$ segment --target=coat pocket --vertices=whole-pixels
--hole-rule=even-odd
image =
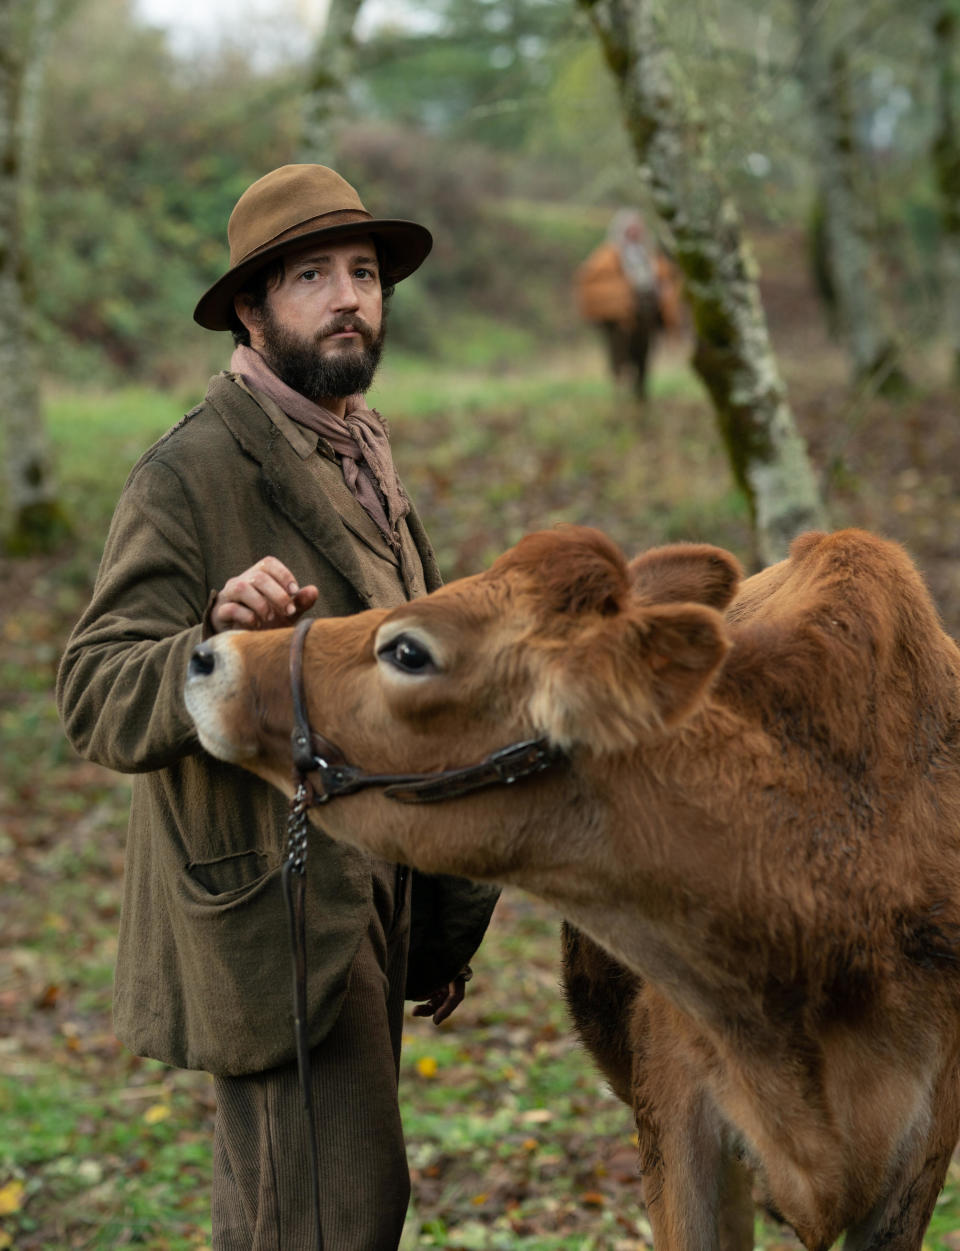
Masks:
[[[264,1071],[294,1059],[293,986],[290,933],[276,853],[264,855],[247,851],[179,865],[168,903],[181,1001],[179,1006],[187,1050],[185,1066],[224,1075]],[[355,953],[367,928],[371,902],[369,869],[365,856],[334,844],[322,853],[318,846],[308,865],[306,891],[308,950],[308,1015],[311,1046],[319,1042],[333,1024],[345,993]]]
[[[254,849],[227,855],[206,861],[188,863],[185,867],[188,877],[208,895],[212,897],[210,902],[229,902],[260,882],[277,866],[266,853]]]

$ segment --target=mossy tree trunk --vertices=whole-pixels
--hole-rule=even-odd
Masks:
[[[348,85],[354,64],[355,42],[354,28],[363,0],[330,0],[324,27],[317,40],[310,59],[301,138],[301,160],[329,165],[334,158],[336,132],[349,119],[348,104]]]
[[[5,550],[15,555],[53,549],[69,531],[57,492],[49,440],[43,421],[32,326],[31,273],[24,242],[24,225],[27,209],[43,60],[49,30],[56,13],[56,0],[0,0],[0,428],[8,498],[0,516]]]
[[[654,206],[682,271],[697,334],[694,366],[710,394],[735,475],[751,507],[758,555],[765,563],[783,558],[794,535],[826,523],[814,472],[792,414],[772,350],[751,256],[743,238],[738,211],[716,167],[707,127],[690,85],[665,42],[658,0],[578,0],[593,24],[619,90],[625,122]]]
[[[942,284],[943,329],[950,346],[953,381],[960,384],[960,137],[958,133],[956,64],[958,25],[958,0],[930,0],[929,7],[934,69],[936,122],[931,153],[932,164],[939,193],[940,213],[940,268]]]
[[[819,0],[794,0],[799,41],[798,67],[807,100],[813,131],[815,160],[819,178],[819,205],[822,212],[827,259],[841,332],[848,346],[855,382],[871,381],[882,393],[900,394],[909,386],[899,347],[885,304],[875,260],[868,200],[860,185],[858,149],[847,52],[840,43],[832,43],[825,25],[827,11]]]

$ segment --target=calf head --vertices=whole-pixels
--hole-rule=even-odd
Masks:
[[[540,736],[569,752],[628,753],[685,720],[701,703],[730,645],[719,608],[734,589],[740,572],[732,558],[714,548],[661,549],[644,579],[603,534],[585,528],[571,527],[530,535],[486,571],[395,609],[315,621],[305,640],[303,674],[310,725],[339,748],[350,763],[376,773],[427,772],[469,764],[515,740]],[[288,670],[291,630],[263,632],[228,632],[197,648],[187,680],[186,700],[204,746],[216,756],[244,766],[292,794],[290,737],[293,714]],[[352,824],[383,821],[384,799],[357,795],[345,800]],[[323,810],[324,829],[339,825]],[[670,589],[658,603],[658,580]]]

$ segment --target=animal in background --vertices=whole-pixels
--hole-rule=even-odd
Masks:
[[[677,329],[681,319],[680,283],[677,271],[655,241],[651,241],[642,217],[636,210],[622,209],[611,220],[606,238],[577,269],[574,281],[577,306],[583,320],[596,327],[605,345],[612,379],[630,388],[638,399],[646,399],[649,361],[659,334]]]

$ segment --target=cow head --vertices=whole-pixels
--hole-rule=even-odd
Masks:
[[[735,588],[740,571],[731,557],[715,548],[681,547],[656,552],[645,569],[642,559],[629,568],[617,547],[595,530],[573,527],[530,535],[487,570],[390,611],[377,610],[313,623],[304,645],[304,679],[310,725],[342,749],[348,761],[370,772],[426,772],[468,764],[517,739],[543,736],[563,749],[594,754],[626,753],[684,721],[702,701],[729,646],[720,608]],[[246,767],[290,793],[292,705],[288,667],[291,630],[225,633],[200,645],[187,677],[186,700],[204,746],[213,754]],[[345,801],[355,815],[363,803],[385,801],[356,795]]]

